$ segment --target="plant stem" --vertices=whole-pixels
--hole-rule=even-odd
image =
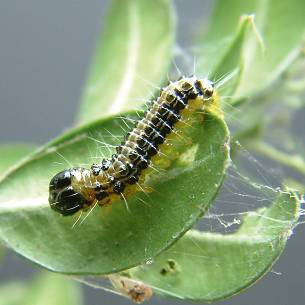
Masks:
[[[256,142],[252,144],[251,145],[251,149],[252,149],[256,152],[273,160],[283,165],[296,171],[301,174],[305,177],[305,162],[303,158],[299,155],[297,154],[291,154],[285,153],[271,146],[264,142]]]

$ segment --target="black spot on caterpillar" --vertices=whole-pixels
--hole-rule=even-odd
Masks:
[[[145,178],[149,172],[149,167],[155,164],[162,164],[162,158],[169,145],[166,141],[169,137],[174,136],[179,128],[186,127],[182,124],[187,121],[194,111],[208,107],[218,102],[218,98],[213,83],[207,79],[198,79],[194,77],[185,77],[171,83],[162,89],[158,98],[152,102],[142,119],[138,120],[132,130],[128,132],[123,142],[116,147],[116,153],[107,159],[103,159],[100,164],[92,164],[91,169],[81,168],[73,168],[62,171],[51,179],[49,187],[49,202],[52,209],[65,216],[73,214],[81,210],[86,210],[96,202],[101,206],[109,204],[117,200],[126,198],[138,191],[144,190],[141,186],[145,182]],[[166,162],[164,162],[164,168],[166,168]]]

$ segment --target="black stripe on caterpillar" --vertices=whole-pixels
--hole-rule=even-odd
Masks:
[[[123,142],[116,147],[116,153],[107,159],[103,159],[100,164],[92,164],[91,169],[81,168],[73,168],[62,171],[51,179],[49,187],[49,202],[52,209],[65,216],[70,215],[82,210],[86,210],[95,203],[102,206],[123,198],[124,199],[141,190],[149,169],[158,158],[162,158],[162,151],[166,149],[166,140],[175,133],[179,122],[184,122],[195,111],[213,104],[218,99],[215,91],[213,82],[207,79],[199,79],[195,77],[184,77],[163,88],[158,98],[152,102],[142,119],[138,120],[132,130],[128,132]]]

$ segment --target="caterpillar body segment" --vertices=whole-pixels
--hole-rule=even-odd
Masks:
[[[65,216],[71,215],[81,210],[86,210],[96,202],[101,206],[110,204],[114,201],[127,198],[136,192],[143,190],[143,185],[148,174],[155,165],[159,168],[167,168],[170,164],[171,160],[177,158],[177,153],[170,140],[176,137],[179,130],[188,127],[193,112],[208,107],[218,109],[218,97],[212,82],[207,79],[198,79],[194,77],[188,77],[172,82],[161,90],[159,97],[151,103],[143,118],[137,121],[132,129],[127,133],[123,142],[116,147],[116,153],[109,158],[103,159],[101,163],[92,165],[90,169],[82,168],[73,168],[62,171],[53,177],[49,186],[49,201],[51,208]]]

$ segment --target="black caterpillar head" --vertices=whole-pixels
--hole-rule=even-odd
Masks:
[[[84,196],[73,188],[72,183],[72,179],[83,174],[81,173],[88,170],[84,169],[78,168],[73,168],[71,169],[65,170],[55,175],[51,180],[49,186],[49,203],[52,209],[56,211],[65,216],[71,215],[81,210],[85,207],[91,204]]]

